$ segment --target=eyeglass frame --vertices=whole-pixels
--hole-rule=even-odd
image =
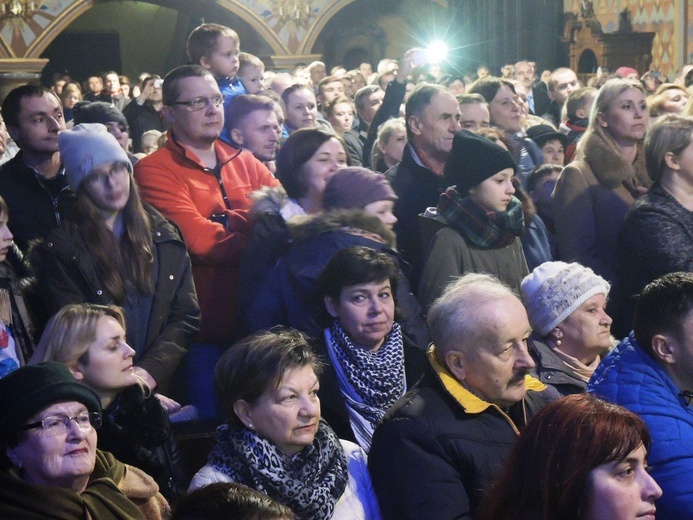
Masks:
[[[22,431],[39,428],[45,433],[57,435],[68,431],[71,420],[74,421],[78,428],[82,431],[88,431],[88,429],[83,427],[80,423],[78,419],[82,417],[86,416],[88,420],[89,428],[97,429],[101,427],[102,423],[102,413],[85,411],[74,416],[68,416],[63,414],[51,415],[46,417],[39,421],[25,425],[19,429]],[[60,419],[64,429],[63,431],[57,425],[51,429],[46,426],[45,422],[51,419]]]
[[[186,110],[190,112],[200,111],[205,108],[211,102],[214,106],[218,108],[223,104],[225,100],[225,96],[222,94],[211,96],[200,96],[192,99],[188,101],[175,101],[170,103],[169,105],[178,105],[185,106]],[[196,103],[200,105],[196,109],[195,107]]]
[[[86,179],[89,183],[98,184],[103,184],[115,178],[122,178],[125,174],[129,174],[130,172],[128,164],[123,161],[117,161],[107,173],[95,173],[93,172],[88,175]]]

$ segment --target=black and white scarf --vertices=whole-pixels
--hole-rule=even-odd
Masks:
[[[355,408],[357,412],[369,422],[373,430],[387,411],[403,396],[406,390],[403,343],[400,325],[395,322],[380,348],[374,353],[355,346],[336,319],[330,331],[330,349],[334,354],[340,366],[340,371],[353,392],[345,392],[351,399],[349,404]]]
[[[216,444],[209,456],[209,462],[215,469],[227,475],[234,481],[262,492],[290,508],[300,520],[327,520],[332,517],[335,505],[346,489],[348,478],[348,468],[342,445],[334,432],[322,419],[313,443],[292,457],[281,452],[278,447],[247,428],[236,429],[226,423],[217,428]]]

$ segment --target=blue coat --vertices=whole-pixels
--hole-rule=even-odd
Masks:
[[[693,472],[693,409],[686,405],[686,401],[680,394],[680,390],[650,355],[639,346],[632,335],[620,342],[618,347],[605,358],[594,373],[588,385],[588,391],[604,399],[618,404],[639,415],[646,423],[652,436],[652,446],[648,456],[648,462],[651,467],[651,474],[663,490],[663,496],[656,502],[657,516],[669,520],[689,520],[693,515],[693,482],[690,477]]]

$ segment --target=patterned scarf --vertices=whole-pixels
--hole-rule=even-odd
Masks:
[[[441,194],[437,210],[439,214],[446,218],[450,226],[477,247],[485,249],[493,249],[505,247],[513,242],[516,236],[520,236],[524,229],[524,217],[521,203],[516,197],[512,196],[507,210],[503,212],[490,212],[467,196],[461,196],[454,185]]]
[[[329,346],[334,353],[347,382],[353,391],[345,393],[351,394],[350,404],[356,412],[367,420],[373,430],[387,411],[403,396],[406,390],[402,333],[400,325],[395,323],[379,349],[375,352],[369,352],[354,345],[336,319],[331,328],[330,342]]]
[[[340,441],[325,421],[321,420],[313,443],[291,458],[283,453],[272,443],[246,428],[236,429],[226,423],[218,427],[215,446],[209,456],[209,463],[217,470],[229,476],[232,480],[262,492],[290,508],[300,520],[329,520],[332,516],[335,505],[346,489],[348,478],[347,462]]]

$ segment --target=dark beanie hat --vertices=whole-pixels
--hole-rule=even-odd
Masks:
[[[47,362],[34,365],[28,365],[20,367],[0,380],[0,441],[5,442],[17,433],[27,420],[45,408],[55,403],[63,401],[76,401],[85,405],[90,412],[101,412],[101,405],[99,397],[94,391],[75,380],[70,371],[64,364],[57,362]]]
[[[338,208],[347,209],[363,208],[367,205],[380,200],[389,200],[394,201],[398,198],[384,175],[372,171],[366,168],[358,167],[348,167],[336,171],[327,183],[323,196],[323,206],[325,210]]]
[[[527,129],[527,136],[535,142],[539,147],[543,147],[546,142],[550,140],[559,140],[564,147],[567,145],[567,136],[555,130],[552,126],[545,124],[538,124]]]
[[[463,129],[454,136],[452,148],[444,169],[444,178],[448,186],[456,185],[459,193],[464,196],[472,188],[501,171],[508,168],[517,171],[517,164],[509,152],[494,142],[471,132]]]
[[[74,124],[77,125],[84,123],[100,123],[105,125],[111,122],[116,122],[123,125],[128,129],[128,124],[126,119],[122,112],[117,107],[105,102],[93,102],[83,101],[76,104],[73,109]]]

